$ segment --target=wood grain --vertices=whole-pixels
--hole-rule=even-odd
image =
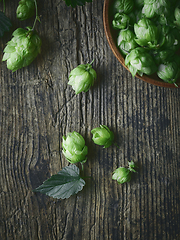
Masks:
[[[157,240],[180,240],[180,195],[179,191],[180,175],[180,90],[163,88],[148,84],[137,78],[133,79],[130,73],[124,69],[114,56],[107,42],[103,27],[103,0],[94,1],[82,7],[71,8],[66,6],[63,0],[38,1],[38,6],[41,22],[35,26],[42,39],[42,52],[30,66],[13,73],[6,68],[6,63],[1,63],[0,68],[0,172],[0,239],[7,240],[80,240]],[[88,160],[84,166],[86,175],[93,178],[87,180],[86,185],[83,190],[76,195],[64,200],[58,200],[39,193],[31,192],[48,178],[69,164],[62,154],[62,136],[73,130],[79,132],[85,139],[89,149]],[[75,94],[72,88],[67,84],[70,71],[79,64],[90,62],[94,59],[93,67],[97,72],[97,79],[93,87],[86,93]],[[115,134],[116,141],[120,148],[113,146],[105,150],[91,141],[92,136],[90,132],[92,128],[99,126],[99,124],[106,124]],[[131,182],[121,185],[111,179],[112,173],[118,166],[126,166],[131,159],[139,165],[138,174],[134,174]],[[32,24],[33,19],[22,22],[16,19],[14,10],[17,5],[17,1],[6,1],[6,12],[13,22],[13,27],[12,31],[18,27],[24,27]],[[1,56],[6,43],[12,37],[10,32],[0,42],[1,50]]]

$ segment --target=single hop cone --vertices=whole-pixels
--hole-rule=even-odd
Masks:
[[[74,131],[75,132],[69,133],[68,133],[66,137],[64,135],[63,138],[62,145],[63,149],[62,152],[68,161],[73,164],[78,162],[85,163],[87,159],[86,155],[88,154],[88,148],[85,144],[85,141],[83,137],[78,133]]]
[[[13,37],[7,44],[7,45],[4,50],[4,53],[2,61],[7,61],[7,68],[13,71],[13,72],[21,68],[28,66],[37,56],[40,52],[41,48],[41,40],[37,33],[34,31],[32,31],[30,27],[27,27],[27,30],[20,28],[16,29],[13,33]]]
[[[72,86],[72,87],[75,91],[76,94],[78,94],[81,92],[87,92],[94,83],[94,81],[96,78],[96,73],[94,69],[92,68],[91,64],[82,64],[74,68],[70,73],[69,80],[68,84]]]
[[[100,125],[100,127],[94,128],[91,132],[93,135],[92,139],[95,144],[100,145],[104,145],[104,148],[107,148],[112,145],[112,144],[114,140],[114,134],[108,127],[104,125]]]
[[[131,176],[132,172],[136,172],[135,168],[137,167],[134,163],[133,161],[129,162],[128,161],[129,166],[128,168],[122,167],[117,168],[113,173],[112,179],[115,180],[117,180],[118,184],[122,184],[126,182],[129,182],[131,180]]]
[[[22,0],[18,2],[20,3],[19,4],[16,10],[16,15],[19,20],[25,20],[31,17],[35,14],[35,5],[34,0]]]

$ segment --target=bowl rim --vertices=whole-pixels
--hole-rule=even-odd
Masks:
[[[130,72],[128,68],[125,64],[125,63],[124,59],[116,45],[111,33],[111,28],[109,18],[109,8],[110,2],[113,0],[104,0],[103,13],[103,22],[105,34],[110,47],[112,51],[117,59],[123,66],[125,68]],[[152,78],[151,78],[147,75],[143,74],[143,76],[141,76],[138,74],[137,74],[134,76],[146,82],[157,86],[169,88],[180,88],[180,85],[176,86],[173,84],[164,82],[163,80],[156,80]]]

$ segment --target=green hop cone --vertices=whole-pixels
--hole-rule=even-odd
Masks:
[[[154,54],[154,58],[157,65],[159,66],[159,65],[168,61],[170,61],[174,59],[174,55],[175,55],[173,51],[169,49],[165,49],[165,50],[158,51],[156,52],[155,50]]]
[[[153,58],[145,49],[141,47],[138,47],[134,49],[126,56],[125,60],[125,64],[129,69],[133,77],[138,73],[141,77],[144,74],[150,75],[156,72],[157,71],[157,67],[155,62]]]
[[[41,40],[40,38],[35,31],[32,31],[30,27],[27,27],[27,30],[20,28],[16,29],[13,33],[13,37],[7,44],[7,45],[4,50],[4,53],[2,61],[7,61],[7,68],[13,71],[13,72],[21,68],[28,66],[37,56],[40,52],[41,48]]]
[[[180,76],[180,57],[178,56],[174,56],[174,59],[170,62],[168,62],[160,64],[157,72],[158,77],[162,79],[164,81],[170,83],[175,83]]]
[[[130,53],[131,50],[137,47],[138,47],[138,45],[135,40],[135,35],[131,30],[127,29],[124,29],[120,31],[117,39],[117,44],[123,56],[124,56]]]
[[[92,67],[91,63],[89,64],[82,64],[73,69],[70,73],[69,80],[68,84],[72,86],[72,87],[75,91],[76,94],[78,94],[81,92],[87,92],[94,83],[94,81],[96,78],[96,73],[94,69]]]
[[[128,27],[130,21],[130,17],[128,15],[121,13],[123,14],[119,13],[116,13],[112,22],[112,25],[114,29],[126,29],[124,28]]]
[[[25,20],[31,17],[35,14],[35,5],[34,0],[22,0],[18,2],[20,3],[19,4],[16,11],[16,15],[19,20]]]
[[[73,164],[78,162],[85,163],[87,159],[86,156],[88,153],[88,148],[85,144],[85,141],[83,137],[78,133],[74,131],[75,132],[69,133],[68,132],[67,137],[63,136],[62,147],[63,147],[63,151],[62,151],[64,155],[69,162]]]
[[[174,52],[178,51],[180,47],[180,41],[179,30],[176,28],[171,27],[167,26],[163,26],[161,29],[161,35],[164,35],[164,42],[161,48],[161,49],[165,50],[163,49],[168,49]]]
[[[100,125],[100,127],[94,128],[91,132],[93,135],[92,139],[95,144],[100,145],[104,145],[104,148],[107,148],[112,145],[112,144],[114,140],[114,135],[112,131],[110,131],[110,130],[107,126],[103,125]]]
[[[132,0],[115,0],[113,4],[112,3],[112,7],[111,11],[113,15],[117,13],[117,12],[122,13],[128,14],[129,13],[133,10],[134,5],[134,1]]]
[[[175,22],[180,29],[180,6],[178,6],[177,8],[176,6],[174,13],[175,19],[176,21]]]
[[[136,35],[137,38],[134,40],[141,46],[146,46],[151,48],[155,48],[158,44],[158,40],[159,36],[158,33],[158,29],[154,23],[149,19],[145,18],[143,18],[139,20],[137,24],[135,22],[134,27],[134,31]]]
[[[136,166],[133,161],[129,162],[128,161],[129,166],[128,168],[122,167],[117,168],[113,173],[112,179],[115,180],[117,180],[118,184],[122,184],[126,182],[129,182],[131,180],[131,176],[132,172],[136,172],[135,167],[136,169]]]
[[[157,15],[161,15],[163,13],[165,15],[167,15],[169,13],[170,5],[171,5],[170,1],[166,0],[144,0],[144,5],[142,11],[145,15],[148,18],[152,18],[156,16]]]

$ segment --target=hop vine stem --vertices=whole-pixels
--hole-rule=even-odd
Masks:
[[[91,66],[94,61],[94,58],[91,62],[92,63],[89,63]]]
[[[120,148],[117,144],[116,142],[113,142],[114,145],[120,149]]]
[[[93,66],[91,66],[94,61],[94,59],[90,62],[92,63],[88,63],[86,69],[86,71],[90,71],[88,70]]]
[[[84,165],[85,164],[81,163],[82,173],[84,170]]]
[[[39,21],[38,11],[37,2],[38,1],[34,0],[36,13],[36,15],[33,25],[32,30],[33,32],[37,21],[38,20]]]

